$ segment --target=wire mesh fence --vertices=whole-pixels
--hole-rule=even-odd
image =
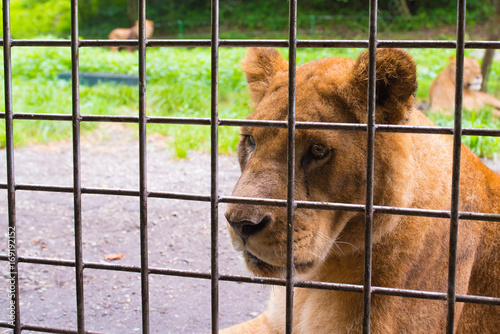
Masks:
[[[464,50],[468,48],[500,48],[499,41],[465,41],[465,0],[458,1],[457,33],[455,41],[377,41],[377,0],[370,1],[369,40],[297,40],[297,0],[290,0],[289,40],[220,40],[219,35],[219,1],[212,0],[211,40],[185,40],[145,39],[145,0],[139,0],[139,40],[116,41],[100,40],[80,40],[78,30],[78,1],[71,0],[71,19],[72,31],[70,40],[18,40],[10,38],[10,0],[3,0],[3,36],[5,113],[0,115],[5,122],[7,182],[0,185],[7,192],[8,212],[8,253],[0,255],[0,260],[9,265],[9,294],[10,298],[9,318],[0,319],[0,327],[10,329],[15,333],[30,331],[53,333],[90,333],[85,326],[87,314],[84,274],[92,270],[130,273],[140,276],[141,329],[143,333],[150,333],[150,279],[152,275],[183,277],[210,281],[211,329],[214,334],[219,330],[220,282],[227,281],[282,286],[286,287],[286,332],[291,334],[293,323],[293,290],[299,287],[353,292],[363,294],[363,332],[370,333],[371,298],[374,294],[447,301],[447,333],[453,333],[455,302],[500,305],[500,298],[457,294],[455,288],[458,220],[475,220],[500,222],[500,216],[496,214],[459,211],[458,203],[461,135],[500,136],[500,130],[462,128],[461,112],[457,112],[454,127],[419,127],[376,124],[373,116],[375,111],[375,58],[377,48],[443,48],[456,49],[457,61],[457,86],[462,87]],[[452,210],[431,210],[381,206],[373,204],[375,132],[447,134],[454,136],[452,195]],[[451,220],[451,232],[449,256],[449,279],[447,292],[420,291],[373,286],[371,281],[372,273],[372,230],[373,216],[378,213],[442,218]],[[315,123],[295,121],[295,81],[297,48],[368,48],[370,63],[368,94],[369,100],[367,124]],[[366,201],[364,205],[314,202],[296,200],[294,195],[295,129],[310,129],[362,131],[367,133],[367,170]],[[295,280],[293,268],[293,248],[294,212],[296,208],[365,212],[366,223],[364,280],[362,285],[301,281]],[[289,48],[289,104],[287,121],[239,120],[218,118],[218,91],[219,48],[267,46]],[[220,274],[219,265],[219,207],[220,203],[241,203],[285,207],[288,216],[287,274],[285,279]],[[219,190],[218,128],[222,126],[272,127],[288,129],[288,179],[286,200],[225,196]],[[151,117],[146,114],[146,48],[151,47],[187,47],[205,47],[211,49],[211,118]],[[152,190],[148,183],[147,124],[183,124],[207,126],[211,128],[210,194],[198,194]],[[153,266],[149,262],[148,207],[153,199],[207,202],[210,206],[211,256],[210,271],[204,273]],[[98,116],[81,114],[79,95],[79,52],[82,47],[138,46],[139,99],[137,116]],[[12,84],[12,47],[71,47],[72,76],[72,115],[18,113],[13,109]],[[132,197],[138,199],[140,227],[140,265],[120,265],[83,261],[82,195]],[[137,189],[82,187],[81,137],[80,128],[84,122],[117,123],[138,124],[139,185]],[[16,200],[20,191],[64,193],[73,196],[74,259],[56,259],[32,256],[19,256],[17,252],[16,213],[20,202]],[[13,127],[15,122],[37,120],[72,122],[72,186],[16,182]],[[76,329],[35,326],[24,320],[20,305],[19,278],[27,264],[38,266],[50,266],[72,269],[75,275]],[[455,109],[462,110],[461,92],[458,92]]]

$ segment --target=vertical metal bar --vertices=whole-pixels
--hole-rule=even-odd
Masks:
[[[377,28],[377,0],[370,0],[370,7],[369,47],[369,64],[368,99],[367,136],[366,179],[367,179],[366,190],[365,225],[365,249],[364,268],[363,311],[363,333],[370,333],[371,294],[372,256],[372,228],[374,215],[373,202],[374,164],[375,127],[376,97],[376,68]]]
[[[293,331],[293,307],[294,285],[294,254],[293,250],[294,240],[294,214],[296,206],[295,201],[295,112],[296,90],[296,66],[297,20],[297,0],[290,0],[289,5],[289,85],[288,108],[288,143],[287,160],[288,164],[287,177],[287,262],[286,285],[286,333],[291,334]]]
[[[75,250],[76,299],[77,307],[77,321],[78,333],[82,334],[85,332],[84,299],[83,266],[82,239],[81,188],[81,171],[80,148],[80,124],[81,118],[79,104],[79,56],[78,11],[78,0],[71,1],[71,45],[72,67],[72,100],[73,158],[74,216]]]
[[[456,268],[457,248],[458,226],[459,195],[460,168],[462,127],[463,77],[465,34],[465,20],[466,0],[459,0],[457,4],[457,37],[456,60],[455,118],[454,123],[453,154],[452,188],[451,201],[450,235],[449,248],[449,263],[447,301],[447,318],[446,333],[451,334],[454,332],[456,291]]]
[[[18,264],[16,222],[15,185],[14,160],[13,116],[12,93],[11,51],[10,11],[10,0],[3,0],[3,33],[4,77],[5,110],[6,159],[7,165],[7,185],[8,207],[8,235],[9,279],[9,286],[10,302],[13,308],[9,308],[10,323],[14,325],[14,334],[21,333],[19,287]]]
[[[218,194],[218,96],[219,49],[219,0],[212,0],[211,35],[211,300],[212,332],[214,334],[219,332],[219,279],[218,256],[218,205],[219,201]]]
[[[148,227],[147,206],[148,202],[147,177],[147,125],[146,102],[146,41],[145,30],[146,8],[145,0],[139,0],[138,8],[139,10],[139,47],[138,49],[139,75],[139,145],[140,199],[140,232],[141,254],[141,292],[142,314],[142,333],[146,334],[150,332],[149,315],[149,272],[148,249]]]

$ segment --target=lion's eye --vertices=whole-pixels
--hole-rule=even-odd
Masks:
[[[254,149],[256,144],[255,141],[254,137],[250,136],[247,136],[247,141],[249,145],[252,149]]]
[[[329,155],[330,150],[329,150],[324,146],[319,144],[315,144],[310,147],[310,152],[314,159],[319,160],[325,158]]]

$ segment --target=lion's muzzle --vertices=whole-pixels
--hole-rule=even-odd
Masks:
[[[265,228],[271,222],[271,218],[268,214],[263,217],[247,217],[243,219],[232,219],[232,217],[238,215],[232,215],[232,211],[228,210],[225,215],[227,220],[229,224],[240,237],[245,241],[251,236],[257,233]]]

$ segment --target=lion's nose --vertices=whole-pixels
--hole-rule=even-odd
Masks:
[[[233,221],[230,219],[228,214],[226,214],[226,218],[229,223],[234,230],[241,236],[243,240],[245,240],[265,228],[269,224],[271,220],[270,216],[266,216],[260,220],[253,221],[249,220]]]

